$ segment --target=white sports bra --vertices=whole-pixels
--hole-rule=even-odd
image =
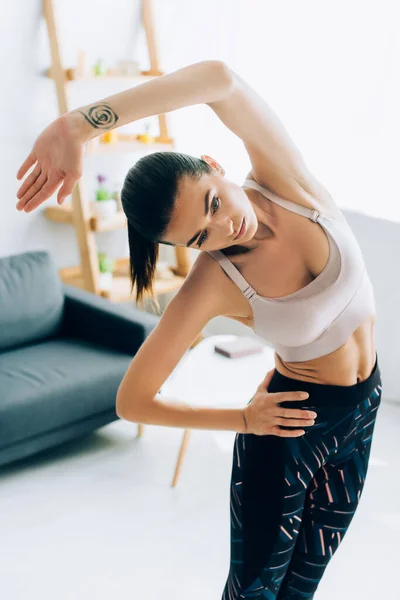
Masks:
[[[280,357],[287,362],[299,362],[313,359],[330,353],[343,345],[356,328],[369,316],[377,314],[372,284],[368,275],[361,250],[356,239],[347,222],[332,218],[317,211],[302,206],[278,196],[252,180],[246,179],[244,186],[256,189],[267,198],[285,208],[319,223],[325,231],[329,241],[330,253],[327,265],[321,273],[307,285],[294,293],[278,298],[269,298],[258,295],[228,258],[219,250],[207,252],[217,260],[228,275],[237,285],[248,300],[252,308],[254,320],[254,332],[271,343]]]

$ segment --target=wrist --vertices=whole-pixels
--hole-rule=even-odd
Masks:
[[[100,131],[93,128],[78,109],[69,112],[65,114],[60,117],[64,122],[70,134],[71,134],[82,143],[86,143],[87,142],[101,133]]]
[[[242,411],[242,415],[244,426],[244,430],[241,432],[239,433],[247,433],[248,428],[247,423],[246,415],[245,414],[245,407]]]

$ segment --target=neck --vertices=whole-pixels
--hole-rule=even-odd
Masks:
[[[271,202],[258,192],[256,190],[246,189],[245,192],[249,199],[257,219],[258,227],[253,237],[243,245],[253,250],[260,245],[260,243],[274,236],[276,219],[273,213],[273,207],[271,207]]]

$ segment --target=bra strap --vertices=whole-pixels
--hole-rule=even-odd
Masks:
[[[229,276],[236,284],[249,301],[252,297],[256,295],[256,291],[252,288],[241,274],[228,258],[219,250],[215,250],[213,251],[207,251],[213,258],[219,262],[224,270]]]
[[[271,191],[260,185],[256,182],[247,178],[242,186],[249,187],[258,191],[264,195],[267,198],[281,206],[291,211],[299,214],[310,219],[315,222],[317,222],[320,215],[319,211],[308,208],[297,204],[292,201],[287,200],[278,196]]]

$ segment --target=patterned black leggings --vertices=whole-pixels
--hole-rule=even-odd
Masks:
[[[305,428],[306,433],[302,437],[285,438],[272,435],[260,436],[238,433],[235,437],[230,495],[231,535],[231,552],[229,573],[221,600],[253,599],[272,600],[305,600],[312,599],[326,567],[342,540],[353,517],[361,496],[366,476],[377,411],[381,401],[382,386],[378,357],[369,379],[351,386],[334,386],[304,382],[283,376],[276,370],[268,388],[268,392],[291,391],[305,391],[310,394],[307,400],[281,402],[282,406],[289,408],[309,408],[317,413],[314,425]]]

